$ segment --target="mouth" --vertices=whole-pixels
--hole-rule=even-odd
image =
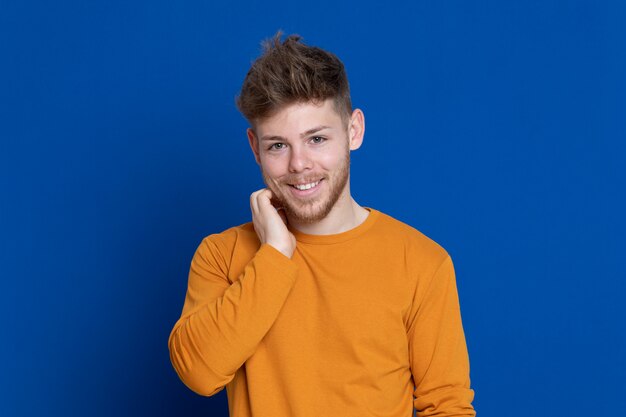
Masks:
[[[288,184],[291,188],[292,194],[297,197],[304,197],[312,195],[316,193],[321,187],[320,185],[323,181],[323,178],[315,181],[305,183],[295,184]]]
[[[303,191],[304,191],[317,187],[318,185],[322,180],[322,179],[315,181],[306,183],[296,184],[288,184],[292,187],[298,190]]]

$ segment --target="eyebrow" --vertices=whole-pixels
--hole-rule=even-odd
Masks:
[[[325,129],[329,129],[331,127],[322,125],[323,126],[318,126],[310,129],[300,134],[300,138],[303,138],[310,135],[318,132]],[[280,136],[273,135],[271,136],[265,136],[261,137],[261,141],[280,140],[284,140],[286,139]]]

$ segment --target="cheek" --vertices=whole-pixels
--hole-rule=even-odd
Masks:
[[[318,164],[323,170],[328,171],[332,171],[341,165],[342,161],[342,156],[337,154],[332,155],[326,155],[322,158],[318,159]]]
[[[276,178],[281,176],[286,173],[285,163],[280,158],[276,158],[261,156],[260,160],[261,164],[261,168],[264,174],[271,177]]]

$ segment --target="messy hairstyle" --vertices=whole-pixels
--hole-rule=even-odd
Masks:
[[[278,31],[274,37],[263,42],[263,53],[253,63],[245,78],[239,95],[236,99],[237,107],[251,124],[271,116],[285,106],[301,102],[320,103],[328,99],[333,99],[336,111],[347,124],[352,111],[349,86],[343,63],[333,54],[322,49],[304,44],[299,35],[290,35],[281,43],[282,32]]]

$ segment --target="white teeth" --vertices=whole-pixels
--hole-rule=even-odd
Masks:
[[[294,185],[292,186],[296,188],[299,190],[307,190],[314,187],[319,184],[320,180],[316,182],[307,184],[299,185]]]

